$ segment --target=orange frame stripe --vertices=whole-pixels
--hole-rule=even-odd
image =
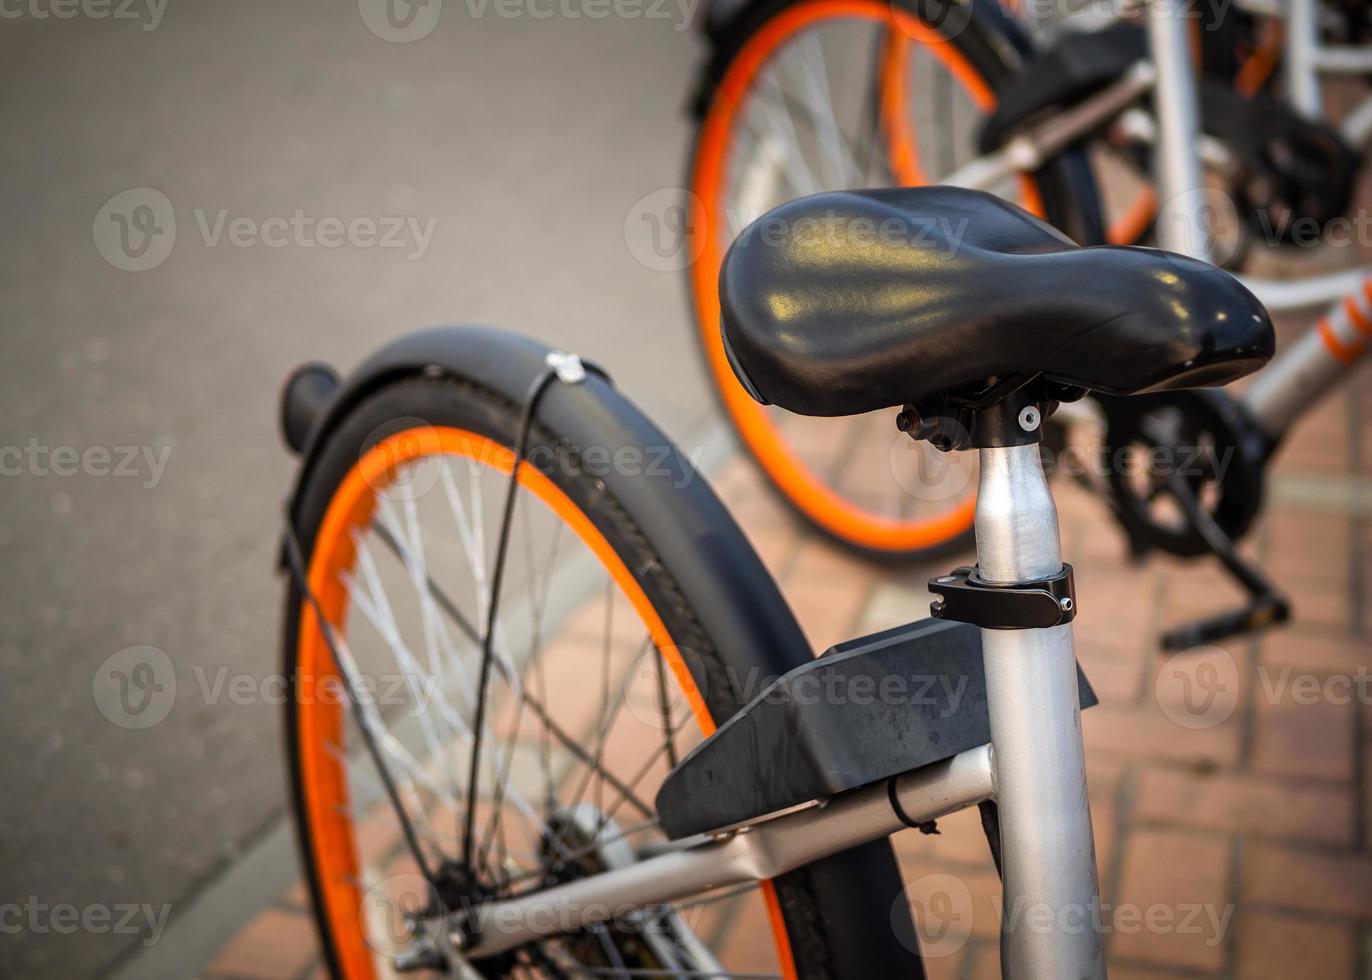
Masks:
[[[1359,359],[1365,347],[1364,343],[1345,344],[1335,333],[1327,318],[1323,318],[1319,321],[1318,328],[1321,338],[1329,352],[1342,363],[1351,365]]]
[[[1362,311],[1353,297],[1345,297],[1345,311],[1356,330],[1363,334],[1372,336],[1372,323]],[[1364,282],[1364,291],[1368,290],[1368,284]]]

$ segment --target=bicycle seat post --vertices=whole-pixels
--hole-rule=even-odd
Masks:
[[[1091,820],[1087,798],[1076,667],[1071,623],[1036,629],[982,629],[1004,880],[1001,952],[1005,977],[1093,978],[1106,976]],[[987,585],[1000,586],[1045,580],[1063,571],[1057,514],[1035,439],[1014,445],[980,447],[980,481],[975,523],[979,576]],[[1012,424],[1032,423],[1035,436],[1042,428],[1035,407],[1014,405],[1013,400],[991,409],[1014,413]]]
[[[950,187],[913,187],[814,195],[781,205],[756,220],[732,245],[720,273],[721,324],[726,358],[752,398],[804,416],[850,416],[901,405],[897,427],[943,451],[979,449],[982,471],[975,520],[979,565],[931,579],[934,617],[975,625],[981,630],[1003,870],[1002,967],[1007,977],[1058,980],[1106,977],[1099,898],[1088,802],[1071,622],[1076,612],[1071,569],[1062,562],[1057,515],[1037,449],[1048,407],[1093,391],[1119,395],[1223,385],[1255,371],[1273,357],[1275,336],[1263,305],[1231,276],[1197,260],[1157,250],[1079,247],[1026,212],[986,194]],[[1154,0],[1159,18],[1179,0]]]
[[[1205,219],[1200,165],[1195,149],[1200,132],[1198,99],[1191,57],[1187,17],[1183,0],[1149,0],[1147,6],[1151,53],[1157,68],[1157,96],[1155,100],[1158,128],[1157,150],[1158,187],[1162,208],[1156,224],[1159,246],[1206,261],[1210,259],[1209,223]]]

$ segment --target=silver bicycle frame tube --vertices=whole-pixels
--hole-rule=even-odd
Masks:
[[[1204,197],[1199,158],[1196,149],[1200,132],[1198,99],[1191,67],[1183,0],[1149,0],[1147,13],[1150,48],[1157,71],[1156,109],[1158,130],[1155,158],[1156,181],[1160,206],[1155,228],[1160,247],[1208,261],[1211,255],[1211,245],[1203,218]]]
[[[1280,437],[1296,418],[1334,388],[1372,350],[1372,279],[1356,284],[1343,302],[1334,306],[1313,328],[1308,330],[1275,360],[1255,375],[1241,399],[1256,423],[1268,436]]]
[[[1344,119],[1338,128],[1346,141],[1355,148],[1362,149],[1372,133],[1372,96],[1364,98]]]
[[[887,780],[834,798],[820,806],[794,811],[734,833],[689,839],[634,864],[519,897],[490,903],[478,911],[479,940],[464,950],[462,929],[453,930],[450,939],[463,956],[477,958],[502,952],[549,935],[570,931],[642,908],[683,900],[728,886],[769,879],[857,845],[907,829],[891,805]],[[993,795],[992,750],[987,745],[896,778],[894,789],[902,809],[914,821],[930,820],[984,801]]]
[[[1210,253],[1203,218],[1203,194],[1196,192],[1201,187],[1196,82],[1189,56],[1183,0],[1149,0],[1150,43],[1157,72],[1158,131],[1156,136],[1159,164],[1157,179],[1162,209],[1156,226],[1160,246],[1202,258]],[[1282,312],[1304,310],[1333,302],[1359,287],[1367,271],[1359,269],[1288,281],[1239,277],[1271,311]],[[1294,30],[1288,34],[1287,60],[1296,54],[1292,75],[1309,80],[1314,87],[1313,108],[1319,112],[1318,79],[1308,53],[1318,47],[1314,27],[1318,11],[1318,0],[1291,0],[1289,22],[1311,25],[1297,53],[1293,47]]]
[[[1271,0],[1238,0],[1237,7],[1258,16],[1282,21],[1285,28],[1285,40],[1283,50],[1283,85],[1286,102],[1304,117],[1318,121],[1323,120],[1321,75],[1372,75],[1372,45],[1328,45],[1321,37],[1322,19],[1326,13],[1318,0],[1297,0],[1278,2]],[[1372,97],[1366,97],[1338,124],[1342,135],[1353,147],[1361,147],[1372,132]]]
[[[982,630],[1001,842],[1004,897],[1001,940],[1002,970],[1007,977],[1047,980],[1106,977],[1093,840],[1088,800],[1071,624],[1040,630]],[[1057,513],[1040,460],[1038,445],[982,450],[975,525],[979,572],[984,579],[998,583],[1015,583],[1054,575],[1062,569]]]
[[[1319,0],[1287,0],[1284,80],[1288,103],[1306,119],[1319,120],[1323,113],[1321,93],[1315,60],[1318,54],[1318,30]]]

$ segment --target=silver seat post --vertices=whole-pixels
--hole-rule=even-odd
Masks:
[[[1155,102],[1158,127],[1155,168],[1161,206],[1155,225],[1159,247],[1209,261],[1212,250],[1200,162],[1196,149],[1200,133],[1200,115],[1194,69],[1191,60],[1184,0],[1148,0],[1148,27],[1150,47],[1157,74]]]
[[[1045,629],[982,629],[1000,831],[1004,898],[1001,941],[1002,975],[1013,979],[1069,980],[1106,977],[1093,839],[1088,801],[1071,622]],[[980,449],[980,483],[975,522],[979,575],[990,584],[1011,584],[1049,578],[1063,569],[1056,509],[1035,444]]]

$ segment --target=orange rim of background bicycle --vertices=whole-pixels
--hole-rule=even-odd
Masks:
[[[747,42],[720,81],[702,127],[691,186],[692,284],[700,334],[711,374],[737,431],[767,475],[810,520],[842,540],[876,551],[896,553],[936,547],[957,538],[972,526],[975,512],[974,496],[943,514],[913,521],[897,520],[870,513],[829,487],[794,455],[764,407],[753,400],[739,384],[727,360],[719,327],[718,273],[725,247],[721,244],[725,164],[734,121],[759,71],[775,51],[799,32],[822,21],[849,18],[889,25],[878,76],[879,115],[895,175],[904,185],[925,184],[908,109],[907,80],[910,46],[916,43],[938,60],[959,82],[981,111],[990,112],[997,102],[990,87],[952,43],[905,12],[876,0],[818,0],[792,6],[768,22]],[[1024,173],[1020,179],[1023,206],[1042,218],[1045,210],[1035,180]]]
[[[296,720],[300,786],[311,848],[311,861],[339,968],[349,980],[375,977],[372,949],[368,948],[362,918],[363,900],[344,764],[327,746],[343,744],[344,708],[335,698],[305,698],[297,703]],[[380,442],[363,455],[338,486],[321,523],[309,569],[309,584],[329,623],[339,626],[347,613],[348,596],[341,573],[352,566],[355,556],[353,531],[369,526],[375,504],[375,488],[387,485],[398,468],[417,459],[442,454],[466,457],[508,476],[513,462],[513,452],[489,439],[462,429],[435,426],[405,430]],[[637,611],[658,650],[664,655],[705,736],[716,728],[703,699],[660,616],[629,569],[589,518],[546,475],[527,465],[520,467],[518,482],[562,519],[595,555]],[[306,602],[301,608],[297,668],[297,691],[303,683],[334,683],[338,673],[313,609]],[[788,936],[772,881],[760,882],[783,975],[791,980],[797,976]]]

